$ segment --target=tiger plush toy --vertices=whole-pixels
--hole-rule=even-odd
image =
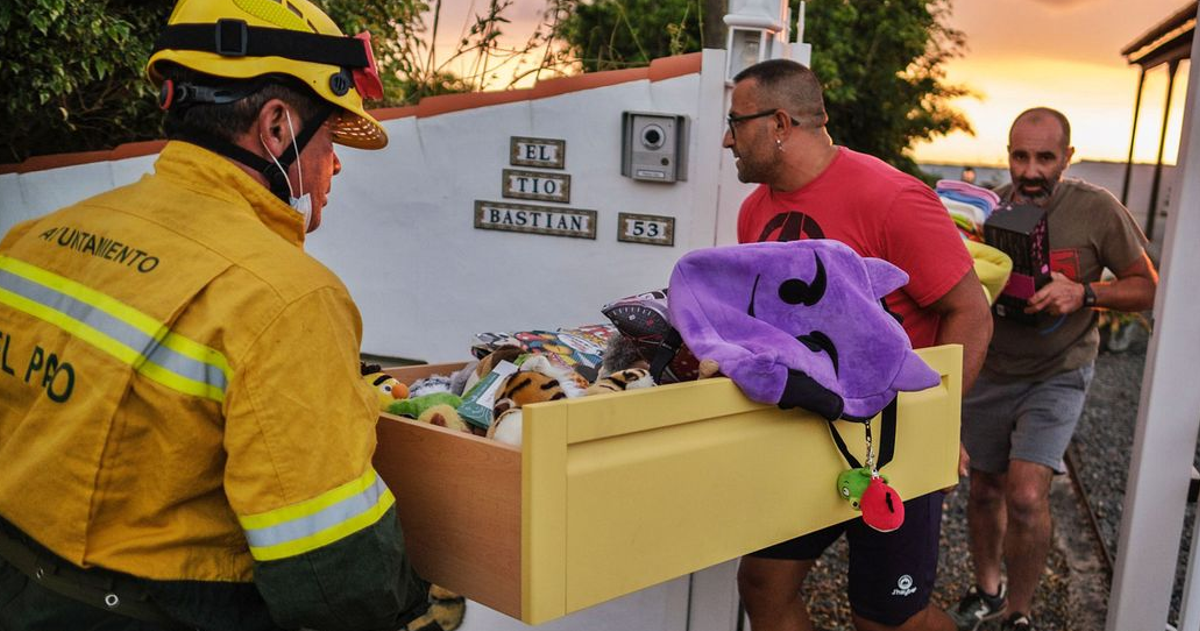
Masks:
[[[642,368],[630,368],[621,370],[600,379],[586,390],[586,394],[590,395],[611,393],[634,389],[651,387],[655,385],[648,369]]]
[[[654,382],[646,369],[638,368],[621,370],[598,381],[589,387],[577,373],[560,367],[541,356],[535,356],[525,361],[517,372],[509,376],[497,392],[493,412],[493,421],[487,432],[487,437],[520,447],[523,421],[522,407],[530,404],[596,394],[603,394],[653,386]]]
[[[579,397],[585,395],[586,381],[576,373],[559,367],[543,356],[535,355],[522,363],[519,371],[509,376],[498,389],[493,407],[494,416],[498,416],[508,409],[534,403]]]
[[[493,420],[487,431],[487,437],[516,446],[521,444],[523,417],[520,410],[523,406],[535,403],[580,397],[586,394],[587,381],[577,373],[557,365],[544,356],[535,355],[522,362],[519,370],[506,378],[497,391],[493,408]]]

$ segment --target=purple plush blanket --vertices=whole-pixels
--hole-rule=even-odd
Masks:
[[[908,275],[885,260],[861,257],[847,246],[833,240],[806,240],[780,243],[757,243],[697,250],[682,257],[671,275],[669,308],[672,323],[698,358],[716,360],[722,373],[732,379],[751,400],[813,410],[831,420],[841,417],[856,420],[870,419],[893,399],[897,391],[923,390],[938,384],[941,378],[916,355],[902,326],[882,307],[881,298],[907,283]]]

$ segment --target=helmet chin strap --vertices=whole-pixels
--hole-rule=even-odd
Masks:
[[[262,175],[267,181],[269,190],[286,204],[290,202],[291,192],[285,172],[295,160],[335,108],[329,104],[323,104],[316,113],[304,121],[300,132],[282,155],[276,157],[274,161],[266,159],[236,144],[199,130],[188,128],[182,139],[241,163]]]

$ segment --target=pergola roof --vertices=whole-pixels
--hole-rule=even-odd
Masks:
[[[1169,62],[1189,58],[1197,19],[1197,3],[1193,0],[1170,17],[1156,25],[1122,49],[1121,53],[1130,64],[1137,64],[1147,69]]]

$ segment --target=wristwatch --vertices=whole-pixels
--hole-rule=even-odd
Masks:
[[[1097,302],[1096,296],[1090,284],[1091,283],[1083,283],[1083,307],[1095,307]]]

